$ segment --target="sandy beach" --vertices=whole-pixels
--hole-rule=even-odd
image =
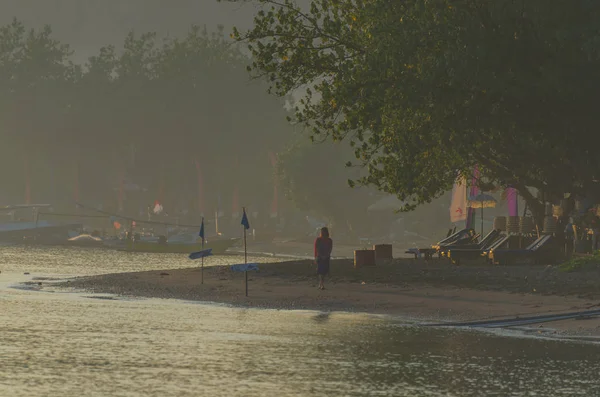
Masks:
[[[464,321],[486,319],[509,318],[528,315],[580,311],[600,308],[600,271],[592,267],[568,274],[553,266],[466,266],[456,267],[443,260],[426,261],[409,259],[398,259],[372,267],[354,269],[352,259],[332,260],[332,272],[323,291],[318,290],[314,264],[309,260],[293,260],[260,265],[260,271],[249,273],[249,297],[244,296],[244,273],[233,273],[229,267],[205,267],[203,284],[201,284],[201,268],[111,274],[73,279],[61,286],[98,293],[105,293],[129,296],[216,302],[245,307],[279,309],[305,309],[327,311],[345,311],[395,315],[422,321]],[[569,335],[600,337],[600,318],[583,320],[568,320],[535,326],[537,333],[547,333],[554,336]]]

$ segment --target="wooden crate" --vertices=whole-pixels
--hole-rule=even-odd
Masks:
[[[371,266],[376,266],[376,259],[375,250],[354,250],[354,267],[357,268]]]
[[[392,249],[392,245],[390,244],[379,244],[373,246],[373,250],[375,251],[375,256],[377,261],[382,260],[389,260],[393,259]]]

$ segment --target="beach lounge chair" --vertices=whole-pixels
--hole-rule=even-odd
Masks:
[[[500,239],[498,238],[504,237],[504,234],[499,230],[492,230],[480,241],[475,240],[475,241],[470,243],[452,246],[449,247],[448,250],[463,249],[478,249],[480,250],[489,247],[494,243]],[[478,237],[479,235],[474,236]]]
[[[447,252],[452,248],[460,247],[473,246],[479,244],[478,240],[481,234],[477,234],[473,229],[463,229],[462,231],[438,243],[431,247],[436,249],[440,257],[447,256]]]
[[[439,253],[440,247],[448,247],[452,246],[456,244],[465,244],[474,240],[477,236],[473,229],[464,229],[457,232],[451,234],[442,240],[428,248],[413,248],[405,251],[405,253],[414,255],[416,259],[423,257],[427,260],[431,259],[435,253]]]
[[[554,237],[551,235],[543,235],[534,241],[534,242],[524,249],[498,249],[490,250],[488,257],[491,263],[503,265],[524,261],[538,263],[542,260],[552,261],[554,256],[555,250]]]
[[[491,252],[494,250],[499,249],[503,249],[507,247],[512,236],[508,235],[504,235],[495,241],[488,247],[487,247],[482,251],[481,255],[489,261],[489,257]]]
[[[435,244],[430,247],[438,250],[442,247],[448,247],[454,245],[463,244],[467,244],[472,242],[479,236],[475,233],[474,229],[467,228],[456,232]]]
[[[512,235],[504,235],[498,239],[490,246],[483,250],[482,255],[489,263],[492,263],[491,259],[492,257],[491,253],[496,250],[515,249],[520,250],[523,243],[530,239],[522,236],[516,235]],[[534,239],[527,243],[528,245],[536,240]],[[516,245],[519,248],[515,248]]]
[[[483,256],[485,251],[496,244],[498,241],[503,240],[506,236],[499,230],[492,230],[477,244],[468,245],[453,247],[448,250],[447,256],[454,264],[459,265],[461,260],[468,259],[476,259]]]

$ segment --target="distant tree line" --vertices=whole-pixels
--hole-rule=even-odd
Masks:
[[[21,21],[15,20],[10,25],[0,27],[0,176],[3,182],[0,191],[0,202],[22,202],[25,198],[25,186],[29,178],[32,200],[68,203],[76,198],[77,190],[81,201],[95,205],[102,203],[115,209],[120,181],[125,176],[127,181],[148,189],[147,199],[164,194],[165,208],[185,207],[196,210],[199,197],[197,165],[202,174],[206,212],[213,211],[220,191],[224,210],[231,205],[233,189],[238,186],[241,204],[270,205],[274,173],[269,153],[277,153],[291,140],[292,129],[286,121],[282,100],[268,96],[262,80],[249,81],[246,71],[247,56],[219,30],[213,34],[199,27],[192,27],[186,37],[160,40],[152,33],[137,35],[131,32],[125,39],[121,53],[111,46],[104,47],[84,65],[73,64],[69,46],[53,39],[50,27],[28,30]]]
[[[21,21],[16,20],[0,29],[0,205],[24,202],[28,194],[32,202],[48,202],[58,207],[74,210],[76,199],[88,206],[102,205],[105,210],[117,211],[119,191],[124,184],[127,207],[135,212],[160,199],[166,212],[188,209],[197,215],[201,205],[206,214],[212,214],[218,205],[227,214],[233,212],[234,190],[239,192],[238,205],[247,205],[264,214],[270,212],[274,182],[280,189],[279,208],[291,207],[311,212],[343,229],[361,230],[369,218],[364,208],[375,199],[367,189],[352,191],[345,182],[351,175],[358,176],[358,170],[346,170],[343,165],[353,156],[346,146],[325,144],[320,146],[306,145],[304,133],[286,122],[285,98],[268,96],[266,79],[249,79],[246,68],[249,54],[244,52],[219,29],[212,33],[194,25],[185,37],[160,40],[154,33],[130,34],[124,39],[121,52],[110,46],[103,47],[83,65],[73,63],[71,47],[52,38],[52,28],[28,29]],[[128,191],[133,184],[146,190],[139,192]],[[199,190],[200,178],[204,189]]]

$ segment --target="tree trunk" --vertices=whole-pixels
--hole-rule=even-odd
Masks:
[[[529,190],[526,186],[515,185],[515,187],[526,202],[532,213],[534,221],[540,231],[543,229],[543,225],[545,214],[545,207],[544,203],[537,199]]]

